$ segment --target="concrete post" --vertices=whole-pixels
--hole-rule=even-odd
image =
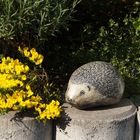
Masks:
[[[16,119],[15,116],[17,112],[13,111],[12,111],[7,114],[3,115],[0,116],[0,140],[52,140],[52,122],[49,122],[49,120],[45,126],[43,123],[39,122],[33,118],[31,117],[25,117],[21,119],[20,119],[17,117]]]
[[[137,96],[133,102],[134,102],[134,103],[137,107],[137,113],[136,126],[136,131],[134,132],[136,132],[135,136],[135,140],[140,140],[140,96]]]
[[[72,107],[68,104],[64,104],[65,109],[65,113],[64,113],[60,122],[59,126],[56,127],[56,140],[134,140],[135,119],[137,110],[136,108],[131,101],[127,99],[122,99],[121,102],[115,105],[107,107],[102,107],[91,110],[79,110],[73,107]]]

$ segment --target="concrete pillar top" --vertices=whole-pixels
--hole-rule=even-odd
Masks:
[[[119,103],[114,105],[103,107],[94,108],[89,110],[80,110],[74,107],[73,107],[67,103],[66,103],[63,105],[65,109],[65,113],[69,116],[74,120],[80,120],[78,119],[83,120],[81,119],[86,120],[90,119],[89,120],[93,119],[94,121],[98,120],[96,121],[102,120],[100,121],[106,120],[104,121],[109,121],[113,120],[113,121],[117,119],[121,119],[122,121],[123,117],[125,119],[133,114],[135,114],[137,110],[135,106],[130,100],[126,99],[122,99]]]

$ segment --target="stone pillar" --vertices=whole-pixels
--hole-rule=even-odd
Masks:
[[[64,104],[65,109],[65,113],[64,113],[60,122],[59,126],[56,126],[56,140],[134,140],[135,119],[137,110],[135,106],[131,101],[127,99],[122,99],[121,102],[115,105],[106,107],[95,108],[91,110],[79,110],[73,107],[72,107],[68,104]]]
[[[22,118],[18,117],[15,117],[17,112],[13,111],[12,111],[7,114],[3,115],[0,116],[0,140],[52,140],[52,122],[47,122],[45,126],[43,123],[39,122],[32,117],[26,117]]]
[[[137,117],[136,130],[136,136],[135,140],[140,140],[140,111],[139,109],[137,113]]]
[[[140,96],[136,96],[135,100],[134,101],[134,102],[137,107],[137,111],[138,109],[137,114],[136,126],[136,130],[135,133],[136,131],[135,140],[140,140]]]

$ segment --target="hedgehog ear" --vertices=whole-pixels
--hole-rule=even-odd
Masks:
[[[89,91],[91,90],[90,86],[88,85],[87,87]]]

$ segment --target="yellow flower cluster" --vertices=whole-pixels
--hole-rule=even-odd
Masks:
[[[22,91],[16,91],[11,95],[8,94],[4,95],[0,94],[0,111],[5,110],[3,109],[14,110],[20,110],[24,108],[30,109],[33,108],[38,112],[38,116],[37,118],[39,118],[41,120],[50,119],[48,120],[53,119],[61,116],[60,115],[60,114],[62,110],[61,109],[59,102],[57,101],[52,100],[50,104],[47,104],[41,103],[42,98],[39,96],[38,95],[34,96],[34,95],[29,98],[26,97],[28,96],[27,92],[20,90]]]
[[[39,104],[39,106],[35,108],[36,110],[36,112],[37,110],[39,114],[39,118],[40,120],[49,119],[49,120],[52,119],[59,117],[60,117],[60,114],[62,110],[60,106],[60,103],[57,101],[52,100],[50,104]]]
[[[12,88],[17,86],[21,86],[19,87],[23,86],[23,82],[22,81],[17,79],[13,79],[12,75],[8,74],[0,74],[0,88],[5,88],[3,89]]]
[[[26,108],[24,107],[31,108],[36,105],[38,105],[38,101],[39,102],[42,100],[41,97],[37,95],[38,96],[34,96],[32,91],[29,87],[29,89],[25,91],[23,90],[17,90],[12,93],[12,95],[11,95],[7,93],[6,95],[0,94],[0,110],[7,109],[20,110],[22,108]]]
[[[17,90],[11,94],[13,95],[7,94],[6,95],[0,94],[0,110],[2,113],[2,110],[20,110],[24,108],[31,109],[31,108],[35,110],[38,114],[38,118],[41,120],[49,119],[53,119],[59,117],[62,110],[61,111],[60,103],[57,101],[52,100],[50,104],[41,103],[42,99],[39,95],[37,95],[35,96],[31,89],[29,85],[26,85],[26,90]]]
[[[29,71],[29,67],[28,66],[21,63],[21,61],[20,63],[18,59],[14,60],[13,58],[7,57],[8,58],[3,57],[2,60],[1,64],[0,65],[0,71],[1,73],[12,74],[20,75],[21,73],[25,73],[24,74],[28,72]]]
[[[30,51],[28,47],[23,47],[25,48],[21,49],[20,45],[18,49],[22,54],[25,54],[23,55],[29,59],[29,60],[33,62],[37,65],[40,65],[43,61],[44,58],[43,55],[39,54],[36,50],[35,48],[32,48]]]
[[[15,60],[9,57],[5,58],[5,57],[1,59],[0,68],[0,111],[1,113],[5,111],[15,110],[19,110],[26,109],[34,111],[34,113],[38,114],[37,118],[44,121],[44,120],[49,119],[54,119],[61,116],[60,115],[60,114],[62,110],[59,101],[55,100],[57,101],[52,100],[49,104],[44,103],[42,98],[41,98],[40,94],[34,93],[31,86],[33,86],[33,90],[34,89],[34,85],[32,85],[33,79],[31,75],[30,77],[30,70],[28,66],[23,64],[17,59]],[[35,49],[33,47],[29,52],[29,48],[23,48],[23,50],[20,49],[20,53],[21,52],[27,57],[31,60],[37,65],[41,64],[43,60],[43,56],[37,53]],[[54,94],[53,92],[49,94]],[[47,89],[49,86],[48,84]]]
[[[6,57],[2,58],[0,65],[0,88],[11,88],[17,86],[23,86],[23,81],[27,79],[26,74],[29,70],[29,67],[28,66],[21,63],[21,61],[20,63],[18,59],[15,60],[9,57],[5,58]]]

